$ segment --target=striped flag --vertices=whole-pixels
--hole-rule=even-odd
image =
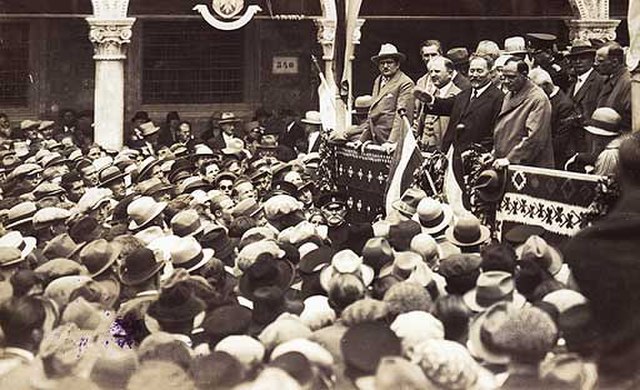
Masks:
[[[401,197],[405,190],[411,186],[414,180],[413,173],[422,165],[423,159],[419,148],[408,119],[404,110],[400,110],[398,114],[402,116],[402,136],[395,151],[391,165],[388,178],[389,178],[385,201],[385,209],[388,216],[392,210],[392,204]]]

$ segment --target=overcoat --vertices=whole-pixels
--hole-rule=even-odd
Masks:
[[[551,133],[551,118],[552,110],[550,102],[543,90],[533,84],[530,80],[526,80],[525,84],[518,93],[509,92],[505,97],[494,131],[494,150],[496,158],[507,158],[511,164],[526,165],[554,169],[554,158]]]
[[[631,79],[629,71],[624,67],[614,74],[609,76],[604,82],[602,89],[598,98],[597,107],[609,107],[614,109],[621,116],[622,120],[620,126],[620,131],[624,133],[631,131]]]

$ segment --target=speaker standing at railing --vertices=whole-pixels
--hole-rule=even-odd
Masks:
[[[384,43],[378,54],[370,59],[378,66],[380,74],[374,81],[372,101],[360,140],[355,142],[357,147],[366,142],[370,142],[380,145],[387,143],[397,143],[400,139],[402,128],[402,119],[397,113],[398,109],[403,108],[409,113],[413,112],[414,99],[412,92],[414,85],[413,81],[405,74],[400,69],[401,62],[407,58],[392,44]]]

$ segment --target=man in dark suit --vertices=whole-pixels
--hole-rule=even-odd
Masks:
[[[631,131],[631,80],[630,73],[626,68],[624,60],[624,53],[622,47],[616,42],[610,41],[596,51],[595,64],[595,68],[601,75],[605,76],[605,81],[597,102],[597,108],[604,107],[609,107],[615,110],[622,117],[621,130],[624,133]]]
[[[569,157],[573,154],[569,147],[570,136],[572,132],[578,131],[575,125],[576,116],[573,104],[569,97],[557,86],[553,83],[552,78],[548,72],[543,69],[538,67],[531,70],[529,76],[532,81],[544,91],[549,98],[552,107],[551,122],[551,131],[554,155],[555,169],[563,169],[565,163]]]
[[[305,134],[304,128],[298,121],[297,114],[292,110],[288,109],[284,109],[280,112],[280,116],[282,119],[282,126],[280,130],[278,141],[279,145],[287,147],[294,151],[297,151],[297,145],[304,140]]]
[[[389,152],[393,149],[392,145],[399,141],[402,134],[403,121],[397,110],[403,108],[409,113],[413,112],[414,100],[412,93],[414,83],[407,75],[400,70],[400,64],[407,58],[404,54],[399,52],[394,45],[386,43],[382,45],[379,54],[370,59],[379,66],[380,75],[374,80],[373,99],[368,114],[367,120],[362,124],[363,130],[360,140],[355,142],[356,147],[368,141],[381,145],[386,145]]]
[[[446,153],[451,149],[453,171],[459,184],[463,189],[462,153],[470,148],[475,144],[481,145],[487,152],[493,148],[493,130],[496,120],[501,108],[504,95],[500,89],[491,82],[491,70],[494,62],[488,57],[475,56],[470,57],[469,78],[472,87],[463,91],[454,97],[445,99],[437,98],[428,98],[417,93],[419,99],[425,100],[430,112],[441,114],[450,114],[450,118],[442,145],[442,151]],[[462,199],[468,207],[468,196]]]
[[[568,95],[572,100],[580,118],[579,126],[572,134],[572,148],[579,152],[585,152],[587,147],[585,141],[584,132],[580,130],[591,117],[597,106],[597,100],[602,88],[604,80],[602,76],[593,68],[595,54],[595,50],[589,41],[576,40],[572,44],[569,54],[567,56],[576,74],[577,78],[570,86],[568,90]]]
[[[446,153],[451,146],[459,152],[469,149],[473,144],[481,144],[485,150],[490,151],[493,145],[493,130],[497,116],[501,107],[504,95],[491,81],[490,71],[492,67],[492,61],[489,57],[472,56],[470,60],[469,78],[472,88],[468,89],[453,97],[445,99],[438,98],[420,97],[430,107],[429,112],[444,115],[450,114],[450,119],[445,137],[442,144],[442,151]]]

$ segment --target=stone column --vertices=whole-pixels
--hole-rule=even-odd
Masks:
[[[585,40],[590,39],[611,40],[615,40],[616,36],[616,27],[620,24],[620,20],[611,20],[609,14],[609,0],[569,0],[578,19],[572,20],[566,22],[569,29],[569,40],[580,39]]]
[[[95,76],[94,125],[95,141],[106,149],[119,150],[123,147],[124,131],[124,61],[126,57],[126,47],[132,36],[132,27],[136,18],[128,18],[108,19],[97,17],[91,17],[86,19],[90,27],[89,39],[94,44]]]
[[[569,28],[569,37],[570,41],[576,39],[589,40],[587,39],[615,40],[616,36],[616,27],[620,24],[620,20],[604,19],[581,19],[577,20],[570,20],[565,22]]]
[[[318,30],[317,35],[317,39],[323,50],[324,74],[327,81],[330,85],[335,85],[335,76],[333,68],[333,63],[335,51],[334,42],[335,44],[336,26],[336,20],[325,18],[314,19],[314,21]]]

